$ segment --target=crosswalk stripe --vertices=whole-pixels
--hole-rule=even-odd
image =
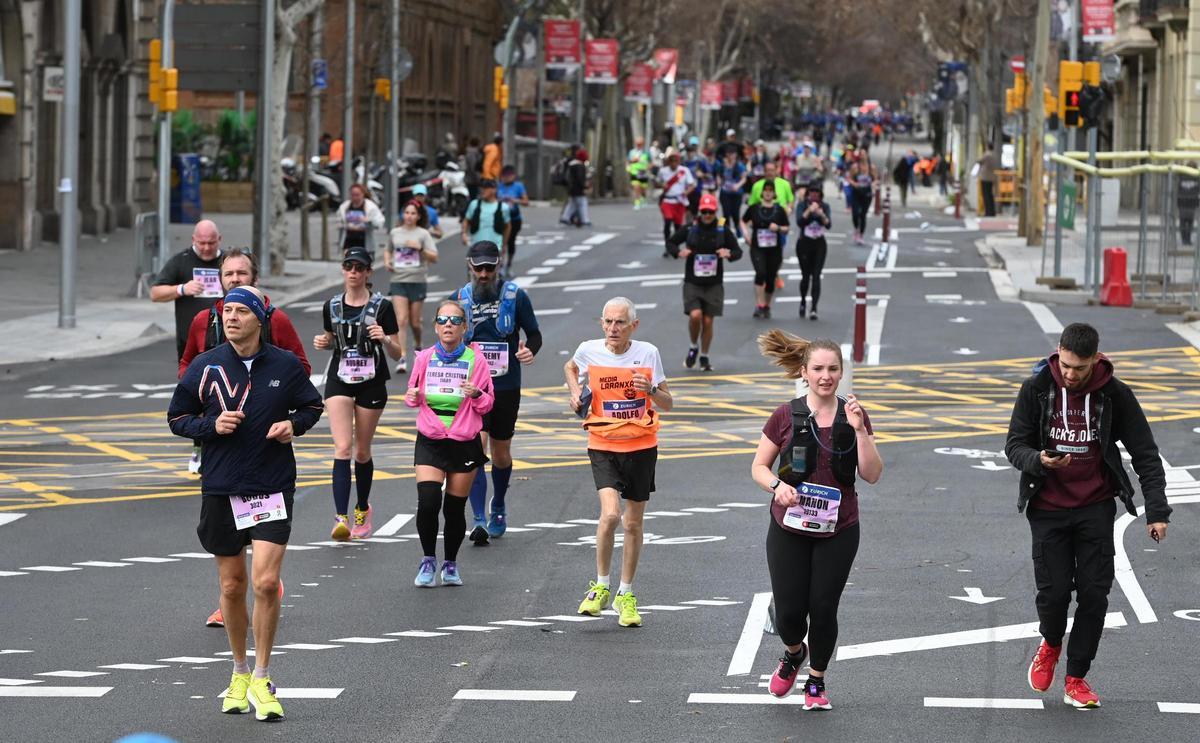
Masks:
[[[180,561],[178,558],[152,557],[134,557],[132,558],[122,558],[124,561],[129,562],[155,564],[174,562]]]
[[[83,567],[104,567],[108,568],[125,567],[131,566],[131,564],[126,562],[117,562],[96,560],[94,561],[88,561],[73,563],[71,564]]]
[[[20,569],[22,570],[41,572],[65,572],[81,570],[83,568],[77,567],[56,566],[44,565],[23,567]]]
[[[503,626],[524,627],[545,626],[551,624],[550,622],[523,620],[500,620],[490,622],[488,623]]]
[[[583,622],[596,621],[600,618],[584,615],[552,615],[550,616],[543,616],[538,618],[552,621],[575,622]]]
[[[307,643],[293,643],[289,644],[276,646],[276,649],[314,650],[336,649],[343,646],[332,644]]]
[[[333,642],[340,643],[367,644],[379,644],[397,641],[392,638],[366,637],[345,637],[333,639]]]
[[[5,686],[23,686],[43,683],[43,680],[18,679],[8,678],[0,678],[0,687]]]
[[[450,635],[452,633],[446,632],[437,632],[418,630],[408,630],[408,631],[385,633],[386,635],[400,637],[410,637],[427,638]]]
[[[158,659],[161,663],[173,663],[199,665],[214,663],[220,663],[227,662],[223,659],[210,657],[190,656],[179,656],[177,657]]]
[[[778,698],[768,694],[711,693],[691,693],[688,698],[688,704],[735,704],[758,705],[803,705],[805,700],[802,694],[782,698]]]
[[[438,627],[439,630],[469,632],[488,632],[496,630],[500,628],[496,627],[475,625],[452,625],[450,626]]]
[[[94,671],[85,671],[61,670],[59,671],[46,672],[35,674],[40,676],[70,678],[84,678],[105,675],[109,675],[108,672]]]
[[[969,708],[992,709],[1045,709],[1042,699],[968,698],[938,697],[924,697],[924,706],[934,708]]]
[[[119,664],[101,665],[97,667],[100,668],[119,670],[150,670],[164,668],[169,666],[157,664],[123,663],[117,663]]]
[[[496,701],[574,701],[576,691],[552,690],[510,690],[488,689],[461,689],[452,697],[457,700]]]
[[[77,697],[96,698],[101,697],[111,691],[113,687],[93,687],[89,686],[77,687],[53,686],[21,686],[17,687],[0,687],[0,697]]]

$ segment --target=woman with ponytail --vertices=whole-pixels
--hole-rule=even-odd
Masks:
[[[810,673],[804,685],[804,709],[831,709],[824,678],[838,638],[837,609],[859,545],[858,504],[854,485],[857,478],[876,484],[883,470],[868,416],[854,396],[841,397],[836,394],[843,372],[841,348],[826,338],[810,341],[774,329],[758,337],[760,351],[792,379],[802,379],[809,385],[807,394],[777,408],[767,421],[754,458],[751,475],[755,483],[773,496],[766,546],[775,610],[775,625],[786,648],[769,683],[770,693],[779,698],[790,693],[807,655],[810,661]]]

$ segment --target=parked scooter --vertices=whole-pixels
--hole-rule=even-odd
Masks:
[[[442,187],[439,201],[433,203],[434,207],[441,213],[454,217],[460,217],[464,215],[469,199],[469,192],[465,184],[465,174],[454,160],[447,160],[439,174]]]

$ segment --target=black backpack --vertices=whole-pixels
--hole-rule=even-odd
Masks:
[[[475,199],[468,205],[467,214],[472,214],[472,207],[474,207],[473,215],[467,218],[469,230],[473,234],[478,232],[480,227],[482,210],[481,200]],[[505,221],[503,214],[503,203],[497,202],[497,206],[493,218],[493,230],[497,233],[502,235],[504,231]]]
[[[209,351],[226,341],[220,314],[217,310],[217,306],[215,303],[209,310],[209,317],[206,330],[203,351]],[[272,344],[272,335],[271,324],[272,316],[276,308],[272,305],[266,307],[266,321],[262,326],[262,343]]]

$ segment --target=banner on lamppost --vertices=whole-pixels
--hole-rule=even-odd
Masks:
[[[738,102],[739,87],[739,83],[737,79],[721,80],[721,97],[722,105],[734,105]]]
[[[700,108],[704,110],[719,110],[722,105],[722,83],[719,81],[710,81],[706,80],[701,82],[700,93]]]
[[[738,98],[739,102],[753,102],[755,99],[755,87],[753,78],[747,76],[740,79],[739,83]]]
[[[625,100],[638,103],[650,103],[653,95],[654,70],[649,64],[635,64],[625,80],[624,93]]]
[[[618,81],[619,73],[619,42],[615,39],[595,39],[585,41],[585,74],[584,79],[585,83],[606,84],[614,84]]]
[[[653,56],[654,63],[656,67],[655,78],[668,85],[673,84],[676,78],[678,59],[679,54],[677,49],[659,48],[654,51]]]
[[[545,67],[553,69],[573,68],[582,63],[580,44],[580,24],[578,20],[546,19],[544,23],[545,57]]]
[[[1113,0],[1082,0],[1080,8],[1082,36],[1083,41],[1087,43],[1097,43],[1109,41],[1115,39],[1115,16]]]

